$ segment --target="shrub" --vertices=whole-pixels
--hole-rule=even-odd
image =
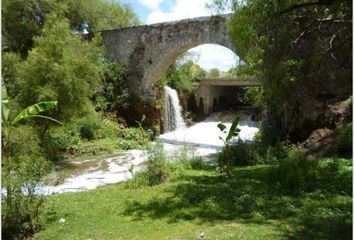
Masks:
[[[113,138],[117,138],[119,129],[117,124],[107,119],[105,119],[101,122],[100,127],[100,128],[95,131],[94,136],[95,139]]]
[[[141,137],[141,133],[139,129],[137,128],[126,128],[122,130],[122,135],[125,140],[128,140],[139,141]]]
[[[98,118],[92,115],[88,115],[83,118],[83,119],[79,121],[80,131],[80,136],[82,139],[86,139],[91,140],[94,138],[95,131],[101,127],[101,124]]]
[[[43,223],[41,217],[44,201],[44,196],[37,191],[41,178],[48,170],[48,164],[45,160],[42,154],[42,150],[40,147],[40,140],[35,129],[24,126],[13,129],[11,136],[11,157],[9,162],[3,162],[2,175],[2,201],[2,237],[5,239],[23,239],[28,237],[41,229]]]
[[[352,148],[352,123],[350,123],[346,125],[338,130],[338,140],[339,146],[343,152],[351,152]]]
[[[247,105],[251,105],[256,107],[260,107],[261,105],[261,91],[260,87],[246,87],[241,91],[240,98],[239,96],[241,102]]]
[[[200,157],[189,157],[191,158],[187,158],[182,161],[179,162],[179,164],[181,164],[184,169],[202,170],[206,170],[211,168],[211,166],[204,162],[202,158]]]
[[[15,53],[11,52],[4,52],[2,56],[2,74],[3,80],[6,86],[8,96],[10,96],[13,100],[19,94],[20,84],[18,77],[17,79],[18,68],[18,64],[19,64],[21,60],[19,55]]]
[[[42,158],[33,159],[25,156],[22,156],[18,158],[19,163],[15,172],[12,172],[11,176],[6,176],[2,184],[5,189],[12,188],[11,202],[6,201],[7,196],[3,193],[2,200],[2,237],[5,239],[23,239],[42,229],[43,222],[41,216],[43,210],[45,199],[43,195],[36,193],[41,176],[43,175],[46,169],[46,161]]]
[[[262,142],[263,146],[271,146],[285,139],[282,132],[279,130],[277,130],[269,126],[263,122],[261,122],[260,129],[260,141]]]
[[[170,175],[168,167],[168,163],[166,157],[166,155],[164,151],[163,146],[161,143],[157,142],[155,146],[150,150],[148,152],[148,160],[146,163],[146,172],[149,184],[151,186],[157,185],[162,183],[166,181]]]
[[[163,149],[163,145],[158,142],[148,151],[148,160],[144,163],[144,167],[141,172],[135,174],[131,184],[131,186],[141,186],[138,184],[153,186],[160,184],[164,182],[169,178],[170,174],[169,164],[167,160]]]
[[[138,142],[141,145],[147,144],[148,142],[152,140],[152,138],[153,134],[151,130],[146,130],[140,127],[141,128],[126,128],[121,131],[122,136],[125,140]]]
[[[257,151],[257,147],[259,147],[254,143],[249,143],[240,141],[236,144],[238,145],[233,146],[230,148],[231,156],[233,164],[237,166],[241,166],[254,165],[263,163],[263,159],[262,158]]]
[[[126,69],[119,63],[113,60],[105,59],[103,66],[103,73],[99,89],[95,94],[94,99],[95,106],[97,111],[103,111],[116,112],[127,108],[128,106],[129,93],[127,85],[127,76]]]
[[[229,152],[230,150],[229,156],[232,162],[232,165],[237,166],[245,166],[261,164],[270,163],[275,163],[281,160],[286,158],[289,146],[286,142],[277,142],[272,146],[264,147],[261,142],[244,142],[240,140],[236,145],[229,146]],[[223,164],[224,152],[224,148],[223,151],[218,154],[218,160],[219,164]]]
[[[260,151],[265,163],[271,163],[278,162],[286,158],[287,158],[289,152],[292,148],[292,147],[288,142],[284,141],[282,142],[278,141],[273,145],[271,145],[265,148],[263,146]]]
[[[79,142],[79,137],[75,132],[64,127],[59,127],[55,128],[52,128],[46,132],[43,138],[42,143],[42,144],[46,158],[52,161],[58,161],[64,159],[64,155],[71,147]]]
[[[88,142],[84,141],[72,146],[71,150],[70,148],[70,153],[76,156],[89,156],[103,154],[110,154],[114,152],[115,150],[119,148],[120,141],[116,139],[106,138],[104,139],[94,140]]]
[[[314,160],[308,160],[300,151],[295,148],[289,150],[287,158],[280,162],[277,172],[274,176],[276,181],[280,184],[283,189],[290,192],[296,192],[302,190],[306,190],[309,186],[310,180],[315,180],[316,176],[316,171],[318,168],[318,161]]]
[[[352,159],[334,158],[329,158],[327,159],[323,159],[319,160],[319,172],[315,183],[318,183],[314,187],[318,188],[319,186],[324,187],[329,191],[335,193],[346,194],[352,196]]]
[[[185,169],[191,169],[198,170],[209,169],[212,167],[205,162],[204,162],[202,158],[194,156],[194,150],[196,149],[186,146],[184,146],[181,148],[173,154],[172,159],[172,164],[176,166],[174,167]]]

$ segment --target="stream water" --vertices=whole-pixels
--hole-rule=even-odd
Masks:
[[[217,152],[222,149],[223,143],[218,137],[223,135],[217,127],[218,122],[223,122],[228,130],[234,117],[240,113],[230,112],[214,113],[203,121],[195,124],[187,128],[182,117],[177,92],[167,86],[165,89],[166,94],[165,99],[167,104],[165,107],[165,126],[169,131],[157,137],[157,140],[163,143],[166,154],[172,157],[183,151],[191,156],[200,157],[211,164],[215,163]],[[85,161],[75,162],[71,162],[71,168],[75,170],[60,184],[55,186],[43,186],[44,193],[47,194],[84,191],[106,185],[128,180],[133,176],[129,170],[133,163],[136,170],[141,169],[141,164],[148,159],[145,151],[141,150],[130,150],[124,151],[113,157],[98,159],[90,159]],[[258,123],[250,120],[246,114],[243,115],[238,126],[241,130],[238,138],[245,141],[251,140],[258,131]]]

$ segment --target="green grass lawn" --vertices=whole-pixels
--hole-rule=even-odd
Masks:
[[[322,239],[351,239],[351,210],[352,202],[351,193],[334,190],[326,185],[316,190],[291,194],[283,191],[269,181],[276,166],[264,166],[240,167],[234,170],[234,179],[228,180],[214,170],[180,170],[166,183],[152,187],[144,186],[132,189],[126,182],[86,192],[57,195],[49,197],[45,216],[46,222],[45,229],[34,236],[34,239],[193,239],[202,231],[205,235],[205,239]],[[58,223],[61,217],[65,218],[65,223]]]

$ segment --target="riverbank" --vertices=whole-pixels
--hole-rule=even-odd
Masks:
[[[147,155],[145,150],[137,150],[121,151],[113,156],[107,157],[102,157],[98,156],[85,159],[75,160],[66,160],[63,165],[59,170],[53,172],[47,176],[45,181],[46,185],[43,190],[46,195],[55,193],[76,192],[84,191],[111,184],[129,180],[132,176],[132,168],[136,171],[140,169],[143,162],[147,160]],[[164,144],[164,150],[172,162],[177,157],[181,155],[185,155],[191,158],[199,157],[204,161],[212,165],[216,165],[217,153],[223,148],[223,143],[219,138],[222,134],[217,127],[218,122],[224,121],[227,128],[230,128],[232,119],[237,115],[233,112],[225,112],[221,113],[216,113],[202,121],[190,127],[183,127],[173,131],[161,135],[156,139]],[[253,121],[248,120],[244,116],[244,120],[239,122],[240,134],[239,139],[246,141],[252,140],[253,136],[258,132],[258,123]]]
[[[133,187],[127,183],[121,183],[79,193],[69,193],[49,196],[45,215],[46,223],[43,231],[35,235],[34,240],[51,239],[149,239],[153,240],[164,239],[199,239],[196,237],[204,235],[204,239],[267,239],[271,240],[284,239],[351,239],[351,187],[344,183],[338,185],[337,181],[346,178],[351,178],[351,159],[328,159],[321,160],[321,164],[333,164],[337,162],[340,166],[337,170],[329,167],[327,173],[337,178],[323,178],[315,187],[296,193],[290,193],[280,185],[275,184],[271,177],[277,172],[278,164],[241,167],[233,168],[233,179],[227,179],[213,168],[209,169],[180,169],[165,183],[152,187],[147,186]],[[314,183],[316,179],[309,179],[306,187]],[[330,186],[336,186],[335,190]]]

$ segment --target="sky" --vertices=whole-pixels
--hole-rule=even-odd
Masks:
[[[212,14],[211,10],[206,7],[207,0],[117,0],[120,2],[129,4],[137,15],[143,24],[149,24],[172,21],[203,16],[208,16]],[[219,45],[211,44],[205,44],[188,50],[200,56],[194,61],[199,65],[208,71],[212,68],[217,68],[222,71],[226,71],[236,65],[238,58],[232,51]]]

